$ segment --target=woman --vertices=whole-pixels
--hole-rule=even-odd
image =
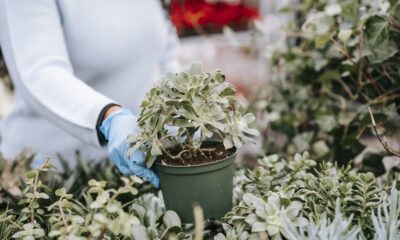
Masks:
[[[167,26],[160,2],[156,0],[122,0],[118,1],[100,0],[82,0],[78,1],[58,0],[0,0],[0,46],[15,88],[15,102],[11,112],[2,120],[0,149],[5,157],[11,159],[24,149],[33,149],[37,151],[36,165],[47,156],[54,156],[58,153],[71,160],[75,151],[79,150],[84,158],[97,159],[106,156],[107,151],[101,146],[107,145],[109,157],[122,173],[129,175],[134,174],[147,179],[155,186],[159,185],[157,176],[143,165],[143,154],[137,150],[129,160],[126,153],[128,146],[126,139],[128,135],[138,133],[135,114],[138,113],[140,102],[154,80],[158,79],[166,71],[175,71],[178,67],[176,46],[177,38],[171,26]]]

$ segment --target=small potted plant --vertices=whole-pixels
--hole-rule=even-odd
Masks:
[[[238,104],[233,86],[225,82],[225,77],[219,70],[214,73],[202,73],[200,63],[193,63],[183,72],[175,74],[170,73],[152,89],[148,92],[145,99],[142,103],[138,124],[141,129],[141,134],[129,137],[132,152],[138,148],[145,153],[147,167],[154,166],[159,175],[161,186],[166,208],[176,211],[180,216],[183,222],[193,222],[192,206],[196,203],[203,208],[205,218],[219,218],[231,209],[233,184],[233,163],[237,149],[258,134],[257,130],[249,128],[249,124],[254,121],[254,115],[249,113],[245,114],[242,107],[235,108]]]

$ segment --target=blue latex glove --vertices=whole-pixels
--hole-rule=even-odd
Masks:
[[[133,152],[129,159],[127,154],[129,147],[127,140],[128,135],[137,134],[141,131],[140,130],[137,125],[137,118],[128,110],[123,109],[110,114],[102,123],[100,129],[108,143],[108,147],[109,157],[122,173],[126,175],[135,175],[145,179],[152,183],[155,187],[159,188],[159,178],[152,170],[146,167],[144,162],[145,156],[139,149]]]

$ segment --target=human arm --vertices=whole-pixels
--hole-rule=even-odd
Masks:
[[[0,0],[0,45],[17,94],[21,96],[25,103],[29,105],[36,114],[43,116],[67,132],[85,142],[100,146],[96,130],[96,124],[99,115],[103,108],[114,101],[96,91],[74,75],[64,38],[61,21],[55,0],[35,0],[31,1],[21,0]]]

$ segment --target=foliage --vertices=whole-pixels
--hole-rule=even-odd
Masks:
[[[58,175],[53,172],[45,174],[54,166],[47,161],[37,169],[26,173],[24,179],[25,188],[22,192],[21,198],[16,209],[3,208],[0,217],[0,239],[7,239],[13,238],[20,239],[133,239],[145,239],[144,236],[148,236],[148,239],[184,239],[188,238],[183,232],[179,218],[174,212],[166,211],[158,198],[151,193],[143,194],[137,198],[133,197],[139,194],[139,187],[143,184],[141,180],[135,177],[121,177],[122,184],[118,187],[112,188],[106,188],[108,182],[102,181],[90,180],[82,192],[82,198],[77,198],[72,194],[68,193],[65,188],[60,188],[54,192],[42,181],[51,175]]]
[[[266,232],[274,239],[280,239],[282,230],[281,219],[283,215],[291,221],[291,223],[297,226],[304,226],[307,222],[305,219],[299,216],[300,210],[302,207],[302,203],[298,201],[288,201],[290,197],[287,192],[270,192],[269,195],[262,198],[257,197],[250,193],[246,193],[243,197],[243,201],[239,205],[234,208],[232,213],[227,215],[233,225],[248,225],[252,233]]]
[[[311,0],[308,1],[291,1],[289,6],[282,10],[286,13],[295,16],[296,23],[290,22],[286,28],[287,43],[285,48],[276,50],[269,58],[275,75],[270,75],[271,88],[261,93],[253,106],[257,107],[257,111],[267,111],[268,127],[263,119],[259,126],[264,128],[265,148],[268,153],[285,152],[290,156],[296,152],[309,151],[314,159],[336,160],[342,167],[362,152],[365,148],[360,138],[370,133],[370,119],[366,108],[371,105],[377,112],[374,119],[381,128],[384,123],[389,122],[399,115],[400,85],[398,66],[400,62],[399,54],[400,40],[400,5],[398,1],[352,0],[341,1]],[[381,175],[385,170],[381,160],[386,154],[381,154],[378,163],[365,160],[363,171],[367,169]],[[380,128],[381,132],[397,130],[386,124],[387,129]]]
[[[225,82],[225,77],[219,70],[212,74],[202,72],[200,63],[193,63],[186,71],[176,74],[170,73],[156,86],[150,90],[141,105],[141,111],[138,121],[141,130],[140,135],[130,136],[131,147],[130,152],[139,149],[146,153],[146,160],[147,166],[151,166],[155,157],[165,154],[175,159],[181,159],[180,154],[189,153],[191,157],[197,151],[201,151],[201,143],[214,135],[218,135],[227,149],[234,147],[239,148],[244,142],[251,141],[253,136],[259,134],[256,130],[247,126],[254,121],[254,116],[249,113],[245,114],[244,110],[241,106],[235,111],[234,106],[237,102],[234,96],[235,90],[233,86]],[[178,155],[173,156],[168,148],[178,146],[181,151]],[[174,128],[174,131],[168,130]]]
[[[311,221],[306,228],[297,228],[285,218],[282,218],[284,231],[284,235],[289,239],[293,239],[297,240],[304,239],[372,239],[376,240],[387,239],[400,239],[399,224],[400,226],[399,217],[400,212],[399,203],[399,194],[395,184],[393,184],[391,189],[389,198],[384,198],[382,204],[378,208],[377,214],[374,213],[370,216],[374,226],[375,234],[367,238],[365,236],[360,230],[359,226],[352,226],[352,215],[348,218],[343,217],[340,211],[339,201],[336,207],[336,211],[335,216],[331,223],[324,213],[319,225]]]
[[[338,204],[336,207],[334,219],[332,221],[324,214],[318,224],[315,224],[312,220],[306,226],[302,228],[298,228],[289,221],[287,219],[284,215],[282,218],[283,226],[283,234],[286,238],[296,240],[308,239],[311,240],[326,240],[349,239],[363,239],[358,226],[352,226],[352,218],[347,219],[343,217],[340,211],[340,207]]]
[[[205,223],[199,219],[194,234],[180,220],[176,213],[165,210],[160,193],[136,177],[121,177],[109,161],[89,162],[79,159],[76,169],[70,169],[66,161],[60,158],[64,170],[57,173],[50,171],[54,166],[47,161],[36,170],[30,171],[31,155],[21,155],[17,161],[6,163],[0,156],[0,239],[192,239],[247,240],[260,239],[399,239],[400,213],[399,177],[385,184],[379,183],[373,173],[381,176],[385,171],[382,161],[385,154],[365,154],[361,171],[357,172],[351,168],[351,161],[366,148],[359,140],[369,133],[370,123],[367,107],[372,105],[380,132],[389,131],[381,126],[399,116],[400,2],[392,0],[308,0],[293,2],[283,11],[296,16],[299,24],[290,23],[286,30],[288,38],[286,48],[275,52],[270,59],[277,74],[271,83],[272,89],[263,92],[252,106],[267,114],[268,125],[263,121],[266,153],[284,152],[284,158],[276,154],[260,157],[256,169],[240,169],[235,176],[234,207],[222,220],[222,229],[219,220],[208,223],[216,228],[209,232]],[[180,159],[169,149],[177,144],[182,152],[191,154],[200,149],[203,141],[215,135],[222,140],[225,148],[239,147],[258,133],[248,125],[254,120],[253,115],[245,113],[234,96],[234,88],[225,82],[222,72],[202,73],[199,64],[193,64],[184,73],[170,74],[147,94],[138,121],[142,134],[130,137],[132,151],[139,148],[146,153],[148,167],[155,157],[164,154]]]
[[[120,173],[108,159],[92,160],[82,159],[78,152],[74,161],[77,164],[73,167],[69,166],[68,161],[61,156],[57,159],[52,159],[52,162],[59,168],[56,173],[52,172],[51,173],[45,172],[41,174],[41,178],[44,184],[51,189],[56,189],[65,188],[68,193],[73,194],[75,200],[84,201],[84,194],[88,187],[88,183],[91,179],[95,179],[99,181],[106,181],[109,188],[117,188],[125,183],[120,178]],[[26,184],[24,180],[25,174],[31,170],[31,165],[34,157],[33,153],[23,152],[13,161],[7,161],[0,156],[0,209],[7,207],[11,209],[18,209],[18,203]],[[140,194],[151,192],[155,192],[152,186],[147,182],[137,186]],[[128,201],[127,196],[120,196],[121,201]]]
[[[389,198],[387,185],[379,185],[372,173],[356,173],[347,167],[339,167],[329,163],[318,164],[307,154],[297,154],[291,161],[275,155],[260,158],[257,168],[251,170],[247,169],[239,171],[235,179],[235,207],[224,217],[222,227],[217,221],[202,223],[196,228],[197,238],[224,240],[255,239],[347,239],[353,235],[357,239],[399,239],[400,207],[400,195],[397,189],[397,181],[394,177]],[[0,218],[0,239],[9,239],[13,237],[19,239],[180,239],[190,239],[194,234],[190,227],[181,224],[179,217],[174,212],[165,210],[160,192],[152,191],[141,191],[143,184],[141,180],[135,177],[122,177],[117,186],[109,187],[105,180],[90,180],[81,188],[80,197],[70,193],[63,186],[57,189],[46,186],[47,180],[56,179],[59,173],[51,171],[52,165],[46,161],[39,169],[27,171],[20,184],[22,197],[6,198],[12,209],[2,204]],[[198,233],[204,227],[204,235]]]
[[[229,232],[234,236],[245,234],[249,239],[252,234],[263,232],[273,239],[279,239],[283,236],[289,239],[306,239],[305,235],[314,237],[313,239],[349,239],[345,236],[357,236],[361,239],[366,238],[371,239],[388,226],[394,229],[400,216],[395,214],[397,206],[396,197],[392,197],[390,201],[386,200],[386,187],[378,185],[376,179],[372,173],[356,173],[349,167],[341,167],[335,166],[331,163],[322,163],[317,165],[315,161],[310,159],[308,153],[296,154],[293,160],[288,161],[275,155],[264,157],[259,160],[259,166],[252,170],[247,170],[244,177],[239,181],[243,193],[236,196],[242,196],[238,204],[225,217],[225,221],[230,225]],[[388,202],[392,204],[391,214],[382,215],[379,209],[383,208],[387,209]],[[399,196],[396,189],[392,188],[392,195]],[[379,212],[380,219],[376,221],[375,212]],[[392,220],[388,220],[390,215]]]
[[[400,213],[400,195],[396,187],[396,183],[393,183],[390,194],[390,197],[383,200],[383,203],[378,209],[377,215],[373,214],[372,217],[373,224],[376,231],[374,237],[376,239],[400,239],[400,233],[399,229],[400,223],[399,217]]]

